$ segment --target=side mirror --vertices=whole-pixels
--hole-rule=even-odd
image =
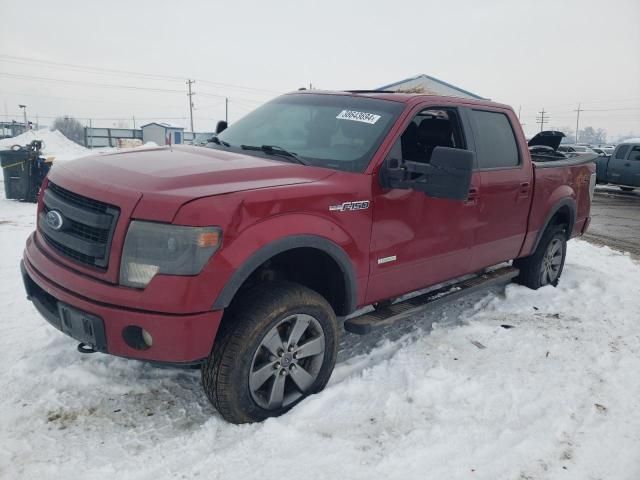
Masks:
[[[225,130],[228,126],[228,123],[225,121],[219,121],[217,124],[215,133],[218,134]]]
[[[421,191],[431,197],[463,201],[467,200],[474,166],[475,153],[470,151],[445,147],[437,147],[432,152],[431,161],[426,163],[404,160],[391,159],[386,161],[381,172],[381,180],[383,187],[389,188],[410,189]]]

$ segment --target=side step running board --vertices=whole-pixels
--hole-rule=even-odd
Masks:
[[[356,334],[366,334],[370,332],[390,325],[398,321],[422,312],[428,308],[445,302],[453,300],[477,290],[499,283],[507,281],[518,275],[519,269],[508,266],[488,272],[463,281],[430,291],[397,303],[393,304],[386,308],[372,311],[362,315],[345,320],[344,327],[347,331]]]

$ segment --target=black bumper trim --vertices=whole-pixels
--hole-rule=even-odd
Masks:
[[[45,291],[31,279],[24,265],[25,261],[21,260],[20,267],[23,280],[28,299],[32,302],[37,311],[55,328],[78,341],[92,346],[95,350],[106,353],[107,349],[106,338],[103,320],[99,317],[66,304],[60,301]]]

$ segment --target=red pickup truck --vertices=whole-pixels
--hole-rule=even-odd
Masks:
[[[282,413],[325,386],[335,365],[339,331],[337,317],[346,317],[344,328],[357,334],[385,326],[440,301],[498,281],[514,279],[531,288],[557,284],[564,264],[567,240],[586,231],[595,178],[595,165],[583,159],[541,154],[533,158],[513,109],[497,103],[428,95],[359,91],[337,92],[306,91],[284,95],[260,107],[213,138],[209,147],[169,147],[95,156],[55,166],[43,184],[38,203],[36,231],[29,237],[21,266],[28,297],[49,323],[79,341],[79,350],[173,364],[201,365],[204,390],[224,418],[237,423],[257,421]]]

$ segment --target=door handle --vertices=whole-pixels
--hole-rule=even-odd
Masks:
[[[524,182],[520,184],[520,193],[523,194],[528,194],[529,192],[530,187],[530,183],[528,182]]]
[[[478,189],[472,186],[469,190],[468,194],[467,199],[464,203],[466,205],[476,205],[477,203],[478,193]]]
[[[628,161],[627,163],[626,161],[625,166],[631,166],[631,165]]]

